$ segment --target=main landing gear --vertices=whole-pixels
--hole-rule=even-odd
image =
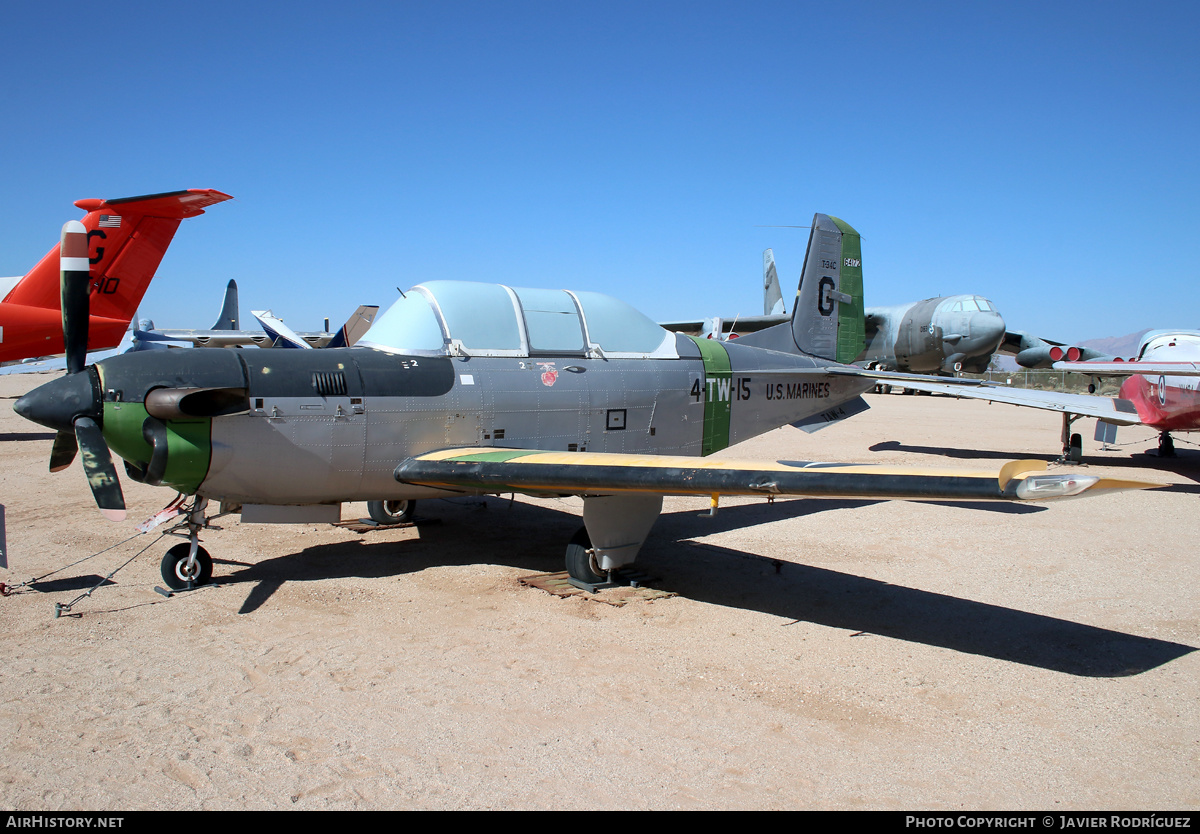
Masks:
[[[572,537],[567,546],[565,556],[568,575],[581,583],[589,585],[599,585],[609,582],[608,571],[603,571],[599,566],[586,527],[581,527]]]
[[[1074,422],[1079,419],[1081,415],[1074,415],[1064,411],[1062,425],[1062,438],[1063,446],[1062,455],[1058,462],[1070,462],[1077,463],[1082,461],[1082,439],[1080,433],[1071,433],[1071,428]]]
[[[565,555],[566,567],[571,584],[588,591],[617,584],[615,576],[619,568],[632,564],[661,511],[662,495],[628,494],[608,496],[590,496],[584,498],[584,526],[575,533],[567,546]]]
[[[1159,436],[1158,456],[1163,457],[1175,457],[1176,454],[1172,437],[1168,431],[1162,431]]]
[[[368,511],[370,518],[382,526],[412,522],[414,517],[416,501],[410,500],[382,500],[382,501],[368,501]]]

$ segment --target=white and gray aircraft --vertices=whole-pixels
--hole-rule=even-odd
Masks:
[[[791,319],[731,343],[670,333],[625,303],[598,293],[436,280],[413,287],[376,320],[357,346],[327,350],[153,351],[119,355],[85,367],[87,296],[86,234],[76,220],[64,226],[62,287],[68,374],[25,394],[14,406],[19,415],[56,430],[50,470],[64,470],[79,455],[97,504],[108,518],[124,518],[124,500],[109,450],[124,459],[128,476],[191,496],[182,510],[190,541],[174,546],[163,559],[162,577],[175,590],[204,583],[212,576],[213,560],[198,543],[198,532],[210,523],[209,502],[220,502],[220,514],[239,511],[243,522],[337,521],[341,502],[383,499],[400,503],[438,496],[512,492],[583,496],[583,526],[566,547],[566,563],[573,580],[592,588],[634,560],[659,514],[664,495],[797,495],[950,500],[1039,500],[1143,485],[1072,474],[1046,474],[1044,461],[1016,461],[990,473],[828,463],[740,461],[720,455],[727,447],[784,425],[820,428],[865,408],[860,396],[881,377],[909,378],[848,365],[863,347],[862,277],[859,234],[838,218],[817,214],[813,224],[809,252]]]

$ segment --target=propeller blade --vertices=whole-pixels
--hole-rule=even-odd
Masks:
[[[89,417],[79,417],[74,424],[77,441],[82,453],[81,460],[96,502],[103,515],[111,521],[122,521],[126,515],[125,503],[118,478],[107,444],[96,422]]]
[[[89,296],[90,270],[87,233],[81,221],[73,220],[64,224],[61,235],[60,248],[60,288],[64,343],[68,373],[74,374],[82,370],[86,363],[89,323]]]
[[[69,467],[77,454],[78,446],[74,432],[59,430],[56,434],[50,457],[49,471],[53,473],[61,471]]]

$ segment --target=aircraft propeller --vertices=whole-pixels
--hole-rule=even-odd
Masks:
[[[97,421],[102,413],[95,373],[86,367],[89,320],[89,287],[90,279],[87,232],[82,222],[73,219],[63,226],[60,244],[60,282],[64,345],[66,355],[67,375],[30,392],[18,400],[14,407],[20,415],[57,430],[51,453],[49,467],[51,472],[58,472],[70,466],[78,452],[82,450],[81,462],[97,505],[105,517],[114,521],[124,520],[126,513],[124,498],[110,451]]]

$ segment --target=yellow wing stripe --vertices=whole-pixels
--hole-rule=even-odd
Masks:
[[[1024,477],[1032,472],[1047,470],[1047,463],[1041,460],[1020,460],[1006,463],[997,474],[994,470],[972,470],[926,467],[901,467],[879,464],[837,464],[813,462],[780,462],[707,457],[580,452],[557,452],[533,450],[487,450],[458,448],[438,451],[415,456],[418,461],[461,462],[502,461],[509,464],[570,466],[648,468],[681,468],[701,470],[749,470],[761,472],[796,472],[804,469],[843,474],[912,475],[939,477],[996,477],[1002,490],[1011,479]]]

